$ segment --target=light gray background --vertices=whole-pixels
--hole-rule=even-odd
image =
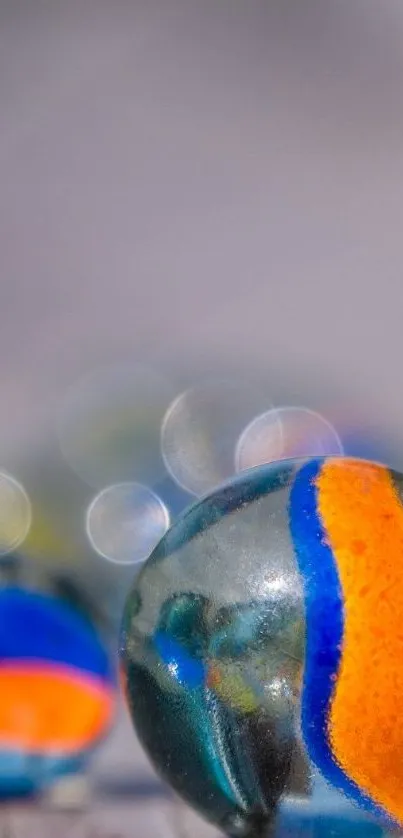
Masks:
[[[374,396],[390,426],[400,428],[403,393],[400,383],[402,301],[403,101],[403,5],[400,0],[130,0],[1,0],[0,15],[0,373],[2,404],[0,432],[12,434],[21,423],[39,420],[53,396],[90,365],[128,355],[225,353],[260,363],[265,360],[348,380],[359,391]]]

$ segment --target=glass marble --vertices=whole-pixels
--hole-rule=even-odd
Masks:
[[[75,609],[56,597],[23,587],[3,585],[0,589],[0,799],[37,794],[67,775],[82,771],[94,749],[109,731],[115,711],[116,695],[112,667],[102,641],[92,624]]]
[[[403,818],[403,718],[400,712],[403,684],[401,615],[403,607],[403,476],[374,463],[349,458],[312,458],[263,466],[247,471],[186,510],[162,539],[136,579],[125,608],[121,641],[121,669],[123,686],[137,734],[160,774],[185,801],[228,835],[249,838],[260,836],[361,834],[371,836],[398,834]]]

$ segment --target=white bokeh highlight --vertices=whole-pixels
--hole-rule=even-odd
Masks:
[[[336,430],[330,422],[319,413],[304,407],[282,407],[268,411],[258,416],[245,428],[238,441],[235,454],[235,467],[237,472],[260,465],[285,459],[309,456],[340,455],[344,454],[341,440]]]
[[[93,548],[98,555],[115,564],[137,564],[146,560],[170,526],[170,517],[168,509],[159,496],[146,486],[132,482],[124,482],[119,484],[110,485],[97,494],[88,508],[86,518],[86,530],[88,538]]]
[[[180,394],[171,404],[163,420],[161,432],[161,450],[166,469],[177,484],[190,493],[200,496],[213,489],[234,474],[234,448],[242,430],[259,409],[270,407],[270,402],[260,387],[250,385],[242,381],[225,379],[206,381]]]

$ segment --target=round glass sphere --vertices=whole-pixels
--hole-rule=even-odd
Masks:
[[[264,466],[248,471],[185,511],[160,542],[137,578],[126,604],[121,643],[122,681],[138,736],[160,773],[187,802],[230,836],[295,835],[297,827],[283,826],[296,800],[305,819],[331,810],[352,827],[359,822],[362,836],[388,834],[403,822],[403,716],[400,711],[403,692],[403,627],[403,476],[374,463],[346,458],[312,458]]]
[[[0,799],[38,793],[54,783],[62,776],[82,771],[92,751],[103,739],[109,730],[114,715],[116,695],[112,668],[104,645],[93,626],[77,611],[58,598],[21,587],[5,586],[0,589]]]

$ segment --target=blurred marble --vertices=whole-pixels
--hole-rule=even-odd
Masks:
[[[90,621],[75,608],[57,597],[20,586],[3,584],[0,590],[0,801],[39,794],[62,779],[86,771],[92,753],[108,733],[113,720],[116,703],[116,692],[113,669],[102,639]]]

